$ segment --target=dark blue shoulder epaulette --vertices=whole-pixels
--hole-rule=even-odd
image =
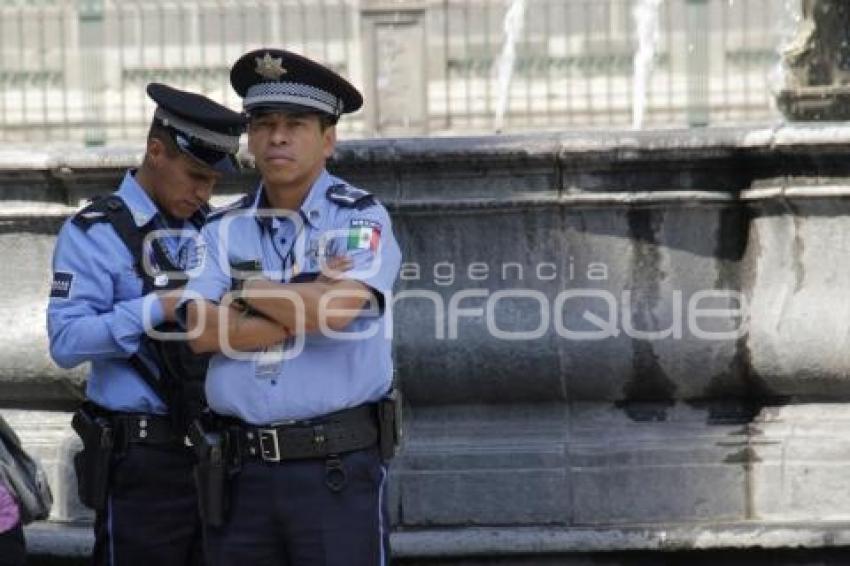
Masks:
[[[250,207],[256,196],[256,192],[248,193],[234,202],[226,206],[212,210],[206,217],[207,222],[211,222],[223,218],[228,213],[235,210],[244,209]]]
[[[88,205],[78,212],[72,218],[72,222],[80,228],[86,231],[92,226],[97,223],[109,221],[108,212],[120,210],[124,207],[124,201],[115,194],[104,197],[94,197]]]
[[[339,183],[330,186],[326,192],[326,198],[337,205],[348,208],[354,208],[361,210],[374,206],[376,203],[374,196],[368,192],[348,185],[343,183]]]

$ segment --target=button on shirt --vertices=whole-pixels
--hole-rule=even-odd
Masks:
[[[389,216],[384,207],[377,203],[361,209],[337,204],[326,197],[328,188],[343,182],[324,171],[311,188],[300,210],[296,213],[277,215],[267,209],[262,185],[247,205],[211,219],[202,232],[207,254],[199,275],[190,279],[183,301],[199,297],[218,303],[231,288],[234,265],[257,261],[264,277],[277,282],[307,281],[319,274],[322,258],[346,255],[353,259],[353,268],[343,275],[361,282],[384,298],[383,303],[389,306],[392,287],[400,267],[401,253],[393,234]],[[388,391],[392,378],[389,308],[384,311],[376,307],[365,309],[344,331],[361,333],[355,337],[350,334],[343,339],[316,333],[300,336],[304,349],[293,346],[291,337],[284,346],[285,359],[269,362],[267,352],[240,352],[238,358],[221,353],[213,356],[207,373],[206,392],[209,405],[218,414],[233,416],[253,424],[269,424],[314,417],[379,399]]]
[[[91,361],[86,397],[105,408],[124,412],[165,413],[167,408],[131,366],[127,358],[139,351],[141,338],[146,329],[145,309],[149,328],[164,322],[164,315],[160,302],[153,297],[146,299],[142,295],[142,280],[136,270],[132,255],[108,221],[95,223],[85,230],[68,220],[59,233],[53,259],[54,287],[48,306],[47,321],[51,355],[60,367],[69,368]],[[122,198],[139,228],[173,229],[166,222],[151,199],[129,171],[115,194]],[[190,258],[185,246],[194,248],[197,231],[190,221],[182,223],[183,236],[160,238],[171,258]],[[147,362],[148,358],[140,351],[140,357]],[[61,292],[56,293],[57,283]],[[151,363],[146,363],[156,372]]]

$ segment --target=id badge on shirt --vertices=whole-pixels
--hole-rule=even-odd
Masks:
[[[281,375],[282,369],[286,360],[293,357],[299,353],[295,350],[298,346],[294,337],[289,337],[282,343],[267,347],[264,351],[258,354],[255,365],[255,377],[259,379],[270,379]]]
[[[259,353],[255,363],[255,377],[258,379],[270,379],[278,376],[282,367],[285,348],[284,344],[277,344],[268,347],[263,351]]]

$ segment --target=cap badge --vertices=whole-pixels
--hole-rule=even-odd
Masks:
[[[282,75],[287,74],[287,70],[282,65],[283,58],[273,58],[267,51],[263,58],[255,57],[256,65],[255,72],[266,79],[278,81]]]

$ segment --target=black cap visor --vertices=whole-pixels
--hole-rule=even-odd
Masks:
[[[183,153],[209,167],[219,172],[227,174],[239,172],[240,169],[238,161],[235,155],[221,150],[212,148],[202,141],[169,128],[176,146]]]

